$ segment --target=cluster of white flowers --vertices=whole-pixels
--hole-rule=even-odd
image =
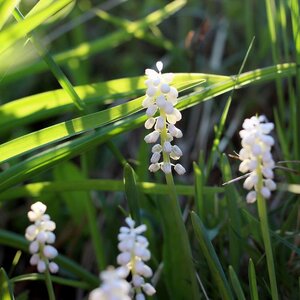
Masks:
[[[150,172],[155,172],[160,169],[165,173],[171,173],[173,165],[176,172],[180,175],[185,173],[184,167],[180,164],[172,164],[169,159],[178,160],[182,155],[182,151],[178,146],[170,144],[174,138],[181,138],[183,135],[180,129],[175,126],[176,122],[182,119],[180,111],[173,106],[177,104],[178,92],[176,88],[169,85],[172,81],[174,77],[172,73],[168,73],[162,74],[163,63],[159,61],[156,65],[158,72],[151,69],[146,69],[145,73],[148,77],[145,83],[147,87],[146,96],[142,104],[145,109],[147,107],[146,114],[149,118],[145,123],[145,128],[150,129],[154,128],[154,131],[147,135],[146,135],[144,139],[146,143],[156,143],[160,137],[160,144],[155,144],[152,149],[151,165],[149,167]],[[159,117],[154,117],[158,110],[159,110]],[[163,153],[163,161],[160,163],[161,155]]]
[[[109,267],[106,271],[101,272],[100,276],[102,283],[100,287],[93,290],[89,295],[89,300],[129,300],[131,299],[129,295],[131,289],[131,285],[124,279],[124,275],[126,277],[128,273],[124,274],[123,270],[119,268],[115,269],[113,267]]]
[[[142,235],[143,232],[147,230],[146,225],[141,225],[135,228],[135,221],[129,217],[125,220],[128,226],[128,227],[122,226],[120,230],[118,237],[119,242],[118,247],[121,252],[117,257],[117,261],[125,275],[131,273],[132,279],[131,283],[133,288],[131,293],[135,295],[135,300],[144,300],[145,298],[144,293],[149,296],[153,295],[156,291],[154,287],[149,283],[145,283],[144,278],[150,278],[153,274],[152,269],[143,262],[150,260],[151,254],[148,248],[149,244],[147,238]]]
[[[28,217],[31,222],[35,223],[27,227],[25,234],[26,239],[30,241],[29,250],[32,255],[30,262],[31,265],[36,265],[38,272],[42,273],[46,271],[47,267],[52,274],[58,272],[59,266],[54,262],[49,262],[50,259],[54,259],[58,254],[56,248],[48,244],[53,244],[55,241],[56,235],[51,231],[55,231],[56,226],[55,222],[51,221],[49,215],[45,213],[47,206],[40,202],[37,202],[30,206],[32,210],[28,212]]]
[[[243,173],[250,172],[243,185],[245,189],[250,190],[255,189],[247,194],[247,202],[252,203],[256,201],[258,191],[265,198],[269,198],[271,194],[276,188],[276,183],[272,180],[274,176],[273,171],[275,164],[271,152],[271,148],[274,144],[274,139],[268,134],[274,129],[274,124],[267,121],[265,116],[254,116],[249,119],[245,119],[243,123],[243,129],[239,133],[242,140],[242,148],[239,153],[239,157],[242,161],[238,169]],[[260,180],[262,184],[259,184]]]

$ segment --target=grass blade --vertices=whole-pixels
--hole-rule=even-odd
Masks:
[[[191,216],[193,228],[203,254],[205,257],[213,278],[215,284],[219,291],[221,299],[234,299],[228,282],[221,265],[217,255],[212,244],[207,235],[206,230],[200,219],[195,212],[191,212]]]
[[[36,149],[44,145],[71,137],[77,134],[85,132],[108,124],[126,117],[143,109],[141,104],[145,96],[143,96],[129,102],[116,106],[112,108],[73,119],[69,121],[63,122],[41,130],[28,134],[24,136],[8,142],[0,146],[0,155],[2,158],[1,162],[31,150]],[[203,82],[202,78],[200,81],[190,82],[181,85],[180,91],[192,85]]]
[[[55,62],[52,57],[48,52],[46,48],[43,45],[43,44],[38,41],[33,34],[34,33],[29,33],[31,34],[28,34],[29,39],[32,43],[40,56],[41,56],[48,66],[50,70],[56,78],[61,86],[71,98],[75,105],[79,110],[83,110],[85,105],[84,104],[74,89],[72,85],[66,76],[61,69]],[[14,13],[14,15],[17,21],[20,22],[24,20],[24,18],[22,14],[18,9],[19,8],[15,8]]]
[[[7,275],[4,269],[4,268],[1,267],[0,270],[0,299],[3,300],[14,300],[13,290],[11,286],[11,284]]]
[[[235,272],[232,266],[229,266],[229,272],[231,283],[232,285],[238,300],[246,300],[245,296],[244,295],[243,291],[236,273]]]
[[[1,30],[3,26],[11,15],[15,7],[19,4],[20,0],[2,0],[0,4],[0,30]]]
[[[152,26],[160,23],[166,18],[170,16],[180,9],[186,2],[186,0],[176,0],[166,5],[161,9],[155,11],[144,18],[134,22],[129,31],[122,29],[93,41],[85,42],[76,46],[72,49],[64,51],[53,56],[54,61],[59,65],[63,65],[72,59],[79,59],[86,58],[92,55],[117,46],[131,39],[134,31],[141,35]],[[31,74],[40,72],[46,69],[46,67],[41,60],[36,62],[33,62],[29,65],[24,66],[10,74],[7,74],[3,81],[3,82],[7,82],[18,79],[26,74]],[[1,41],[1,35],[0,37],[0,43]]]
[[[250,290],[251,300],[259,300],[257,285],[255,269],[254,264],[251,258],[249,260],[248,270],[249,286]]]
[[[74,0],[61,0],[54,2],[45,9],[37,14],[31,16],[18,24],[14,24],[10,26],[6,29],[0,33],[0,43],[2,46],[0,50],[0,54],[1,54],[21,38],[25,36],[36,28],[46,20],[53,15],[59,11]]]

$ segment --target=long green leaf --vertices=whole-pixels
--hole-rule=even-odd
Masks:
[[[47,144],[56,141],[67,138],[79,133],[99,127],[134,113],[142,109],[141,106],[142,98],[139,98],[112,108],[108,110],[88,115],[55,125],[51,127],[35,132],[14,140],[0,146],[0,162],[8,159],[25,152]],[[279,76],[289,76],[295,73],[295,64],[285,64],[244,73],[239,76],[238,79],[232,79],[217,83],[200,90],[187,96],[182,98],[178,106],[179,109],[184,109],[193,106],[200,102],[231,90],[254,82],[260,82],[264,80],[277,78]],[[184,76],[191,77],[188,73],[177,76],[176,82]],[[185,87],[195,84],[197,81],[193,82],[188,82]],[[199,83],[202,83],[199,78]]]
[[[137,127],[141,125],[146,120],[145,116],[133,116],[121,122],[114,123],[99,131],[97,130],[87,136],[81,137],[75,140],[50,149],[17,164],[11,167],[0,174],[0,191],[22,181],[50,168],[59,162],[75,156],[90,149],[112,137]],[[254,82],[262,82],[267,80],[271,80],[277,77],[285,77],[295,75],[295,64],[284,64],[256,70],[242,74],[239,78],[238,82],[239,86],[245,85]],[[234,78],[230,81],[220,82],[206,87],[194,93],[189,97],[183,97],[182,102],[178,104],[184,109],[232,89],[237,84]]]
[[[4,269],[5,268],[0,268],[0,299],[3,300],[14,300],[13,290],[12,289],[11,284],[7,275]]]
[[[71,83],[59,66],[56,63],[44,45],[35,37],[33,33],[29,33],[31,34],[28,34],[29,40],[31,41],[38,53],[43,59],[48,66],[50,70],[57,80],[61,86],[66,92],[70,97],[75,105],[79,110],[83,110],[84,106],[84,102],[80,99],[73,87]],[[15,9],[13,14],[18,22],[23,22],[24,18],[22,14],[17,7]]]
[[[186,0],[176,0],[166,5],[162,8],[131,24],[130,32],[126,29],[122,29],[100,38],[93,41],[85,42],[76,46],[75,48],[64,51],[53,56],[54,61],[59,65],[66,64],[70,60],[75,58],[79,59],[86,58],[92,55],[119,45],[131,39],[134,32],[141,33],[149,29],[152,25],[156,25],[179,10],[186,2]],[[36,62],[30,62],[29,64],[22,66],[11,74],[8,73],[2,82],[7,82],[21,78],[26,74],[31,74],[43,71],[46,67],[41,60]]]
[[[56,116],[59,114],[64,113],[73,109],[72,101],[66,91],[60,89],[58,90],[50,91],[30,96],[12,101],[0,106],[0,112],[1,116],[0,121],[0,131],[6,131],[17,126],[21,126],[49,117]],[[87,106],[94,104],[110,103],[113,99],[136,96],[144,87],[144,76],[138,77],[124,78],[75,87],[75,90],[79,97],[84,100]]]
[[[0,50],[0,54],[2,53],[16,42],[21,38],[24,37],[50,17],[59,11],[74,0],[61,0],[54,2],[45,9],[37,14],[34,14],[27,19],[17,24],[13,24],[6,29],[0,33],[0,43],[1,47]]]
[[[15,7],[19,4],[20,0],[2,0],[0,4],[0,30],[1,30],[3,26],[11,15]]]
[[[11,141],[1,145],[0,148],[0,163],[8,159],[50,143],[68,138],[80,133],[88,131],[108,124],[121,119],[139,111],[142,110],[142,102],[145,97],[140,97],[127,103],[122,104],[106,110],[76,118],[72,120],[60,123],[44,129],[34,132]],[[191,81],[181,84],[180,90],[184,89],[196,84],[204,82],[202,78],[198,80]]]
[[[67,111],[72,111],[74,108],[72,101],[69,96],[63,89],[45,92],[12,101],[0,106],[0,112],[1,116],[0,121],[0,132],[4,131],[4,132],[16,126],[23,126],[42,119],[64,113]],[[74,88],[79,97],[84,101],[87,107],[94,104],[108,104],[112,102],[112,100],[119,98],[134,97],[142,93],[145,89],[144,76],[138,76],[140,77],[123,78],[92,84],[79,86]],[[184,81],[202,79],[207,81],[211,84],[230,78],[225,76],[201,74],[178,74],[175,77],[174,82],[179,84]]]
[[[245,296],[244,295],[243,291],[236,273],[235,272],[232,266],[229,266],[229,272],[231,283],[232,285],[238,300],[246,300]]]
[[[207,235],[206,230],[200,219],[195,212],[191,212],[191,216],[193,228],[195,232],[196,237],[198,241],[202,252],[205,257],[213,278],[214,279],[214,283],[218,289],[222,299],[233,299],[233,296],[230,287],[219,260],[217,255],[212,244]]]
[[[88,135],[83,136],[76,139],[57,146],[30,157],[4,171],[5,172],[0,173],[0,190],[3,190],[15,184],[33,176],[52,167],[58,163],[82,153],[110,139],[114,136],[123,133],[139,126],[146,119],[144,116],[137,119],[133,118],[129,118],[119,122],[109,125],[102,129],[96,130]]]
[[[259,300],[257,284],[256,277],[255,268],[252,260],[250,257],[249,261],[248,270],[249,286],[250,290],[251,300]]]

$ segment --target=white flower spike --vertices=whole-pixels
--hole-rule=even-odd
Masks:
[[[239,153],[239,157],[242,162],[239,167],[239,171],[243,173],[249,173],[243,185],[244,189],[251,190],[247,195],[246,199],[248,203],[254,203],[257,198],[257,193],[260,192],[263,197],[267,199],[271,196],[271,191],[276,190],[276,185],[273,179],[274,176],[273,171],[275,164],[271,152],[271,148],[274,144],[274,139],[268,134],[274,129],[274,123],[268,122],[265,116],[254,116],[249,119],[245,119],[242,126],[244,128],[239,133],[242,140],[242,148]]]
[[[175,126],[177,121],[181,120],[181,113],[174,107],[177,103],[178,92],[176,88],[169,85],[172,81],[174,77],[172,73],[168,73],[162,74],[163,64],[160,60],[156,65],[158,72],[151,69],[146,69],[145,73],[147,77],[145,83],[147,87],[146,93],[146,97],[142,104],[145,109],[146,107],[146,114],[149,118],[145,123],[145,129],[152,129],[154,126],[154,130],[151,134],[146,135],[144,139],[146,143],[156,143],[160,137],[160,148],[156,147],[156,150],[152,151],[151,163],[149,167],[149,171],[156,172],[160,169],[165,173],[168,174],[172,172],[172,166],[179,175],[185,174],[185,170],[183,166],[179,164],[174,165],[169,159],[177,160],[182,156],[182,152],[178,146],[170,144],[174,138],[182,138],[182,131]],[[159,117],[154,117],[158,110],[159,112]],[[158,161],[162,158],[161,162]]]
[[[131,297],[129,295],[131,288],[130,284],[124,279],[128,274],[124,273],[122,269],[114,269],[113,267],[109,267],[106,271],[101,272],[100,276],[102,283],[100,287],[93,290],[89,295],[89,300],[131,300]]]
[[[125,220],[128,226],[128,227],[122,226],[120,230],[118,237],[119,242],[118,247],[121,253],[117,256],[117,261],[125,275],[131,273],[132,281],[131,280],[132,289],[131,294],[134,295],[135,293],[135,299],[145,299],[144,293],[149,296],[152,296],[156,291],[154,287],[150,283],[146,283],[144,278],[148,278],[152,277],[153,273],[150,267],[145,264],[145,261],[148,261],[152,255],[148,249],[149,244],[147,238],[142,235],[143,232],[147,230],[146,225],[141,225],[135,228],[135,221],[129,217]]]
[[[55,222],[51,221],[49,215],[45,214],[47,207],[42,202],[37,202],[31,205],[31,211],[28,212],[28,217],[31,222],[34,222],[34,224],[28,226],[25,233],[25,236],[28,241],[30,241],[29,250],[32,255],[30,262],[31,265],[36,265],[38,272],[43,273],[48,268],[51,273],[56,273],[59,269],[58,265],[54,262],[50,262],[49,260],[54,259],[58,254],[56,248],[51,245],[55,242],[56,235],[51,231],[55,231],[56,226]]]

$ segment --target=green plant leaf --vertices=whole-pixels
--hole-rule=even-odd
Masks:
[[[233,290],[234,290],[238,300],[246,300],[245,296],[244,295],[243,291],[236,273],[235,272],[232,266],[229,266],[229,273],[232,286],[233,286]]]
[[[211,242],[208,237],[206,230],[200,219],[195,212],[191,212],[191,216],[193,228],[203,254],[205,257],[213,278],[215,284],[219,291],[221,299],[233,299],[233,296],[230,287],[219,260],[217,255]]]
[[[109,49],[114,48],[123,43],[131,39],[133,35],[138,35],[142,36],[146,30],[148,30],[151,26],[156,25],[179,10],[188,1],[184,0],[176,0],[166,5],[162,8],[137,21],[131,23],[129,27],[124,29],[119,30],[93,41],[86,41],[69,50],[64,51],[53,56],[54,61],[59,65],[65,64],[72,59],[84,59],[96,53]],[[18,79],[26,74],[31,74],[41,72],[47,68],[40,59],[38,61],[23,65],[13,71],[10,75],[8,72],[2,82],[7,82]],[[166,48],[166,43],[161,44]]]
[[[0,50],[0,55],[7,49],[15,43],[21,38],[24,37],[50,17],[59,11],[74,0],[61,0],[54,2],[42,11],[27,18],[23,21],[17,24],[11,25],[0,33],[0,43],[2,46]]]
[[[15,7],[19,4],[20,0],[2,0],[0,4],[0,30],[1,30],[3,26],[11,15]]]
[[[248,270],[249,286],[250,290],[251,300],[259,300],[258,292],[258,288],[257,285],[255,269],[252,259],[250,257],[249,261]]]
[[[73,136],[108,124],[126,117],[143,109],[142,106],[143,96],[129,102],[98,112],[90,114],[57,124],[47,128],[26,135],[1,145],[0,146],[0,163],[8,159],[31,150],[35,149],[53,142],[63,140]],[[194,81],[188,81],[181,84],[179,90],[183,90],[190,87],[203,82],[203,79],[199,79]],[[191,76],[186,75],[188,79]]]
[[[0,270],[0,299],[3,300],[14,300],[13,290],[12,289],[11,284],[7,275],[4,269],[4,268],[1,267]]]

